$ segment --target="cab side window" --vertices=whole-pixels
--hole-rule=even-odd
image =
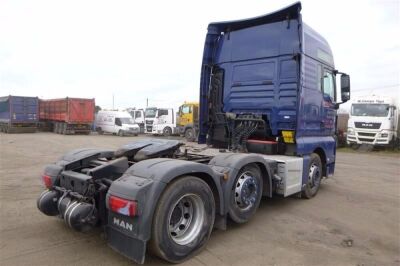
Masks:
[[[168,115],[168,110],[164,110],[160,109],[159,111],[158,109],[158,117],[165,115]]]
[[[322,90],[324,94],[324,96],[329,96],[334,103],[335,99],[335,86],[334,77],[332,73],[326,70],[325,70],[323,75],[322,84]]]
[[[120,126],[122,126],[122,122],[121,122],[120,118],[115,118],[115,125]]]
[[[182,109],[182,113],[185,114],[189,114],[190,112],[190,106],[183,106]]]
[[[140,111],[136,111],[135,114],[136,119],[137,118],[141,118],[141,112]]]

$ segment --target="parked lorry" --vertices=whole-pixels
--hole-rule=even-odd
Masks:
[[[356,145],[367,144],[377,146],[390,146],[395,147],[399,145],[399,114],[395,99],[390,97],[375,95],[370,96],[364,96],[354,99],[351,106],[350,116],[348,121],[347,144],[352,145]]]
[[[191,149],[176,140],[149,139],[130,143],[117,150],[81,149],[69,152],[57,162],[46,167],[42,178],[47,189],[38,197],[37,206],[44,214],[58,216],[64,220],[68,226],[80,231],[85,231],[95,226],[103,226],[109,247],[138,263],[143,263],[147,249],[157,256],[173,263],[179,263],[197,254],[206,245],[213,228],[225,230],[228,218],[237,223],[245,223],[255,215],[262,196],[271,197],[278,195],[285,197],[296,194],[307,199],[314,197],[318,192],[322,178],[332,176],[335,168],[335,117],[339,102],[336,97],[335,76],[341,74],[341,101],[348,101],[350,94],[350,81],[349,76],[334,69],[332,51],[324,38],[305,24],[302,20],[300,2],[268,15],[250,19],[209,24],[205,42],[201,74],[200,92],[199,141],[201,149]]]
[[[152,129],[151,134],[156,135],[170,136],[177,133],[176,120],[175,114],[173,109],[171,108],[157,108],[155,114],[155,118],[151,127]]]
[[[139,125],[135,124],[133,119],[128,112],[118,111],[109,111],[105,110],[103,111],[99,111],[96,116],[95,122],[96,126],[96,131],[100,134],[107,133],[116,134],[119,136],[135,135],[136,137],[140,131]]]
[[[39,106],[37,97],[13,96],[9,95],[9,96],[0,97],[0,131],[8,133],[27,133],[36,131],[39,117],[38,112],[38,108]]]
[[[44,128],[51,128],[55,133],[62,134],[72,134],[79,133],[90,134],[92,125],[94,121],[95,111],[95,99],[72,98],[66,97],[68,98],[39,100],[39,116]]]
[[[145,133],[152,133],[153,128],[153,124],[156,117],[157,109],[156,107],[147,107],[145,110],[144,116],[145,120]]]
[[[145,127],[146,123],[145,118],[145,110],[143,109],[130,108],[126,110],[130,113],[130,114],[134,121],[140,128],[140,133],[145,133]]]
[[[197,138],[198,130],[199,104],[198,102],[185,102],[184,104],[179,107],[179,110],[177,116],[177,126],[180,135],[184,136],[186,140],[190,142],[194,142]]]

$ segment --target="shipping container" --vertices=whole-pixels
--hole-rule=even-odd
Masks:
[[[0,131],[8,133],[17,133],[34,132],[36,131],[39,117],[38,116],[38,108],[39,106],[37,97],[13,96],[9,95],[9,96],[0,97]]]
[[[69,134],[82,133],[89,134],[94,121],[95,107],[95,99],[71,98],[68,97],[60,99],[39,100],[39,117],[41,122],[48,128],[50,127],[55,133],[64,134]]]

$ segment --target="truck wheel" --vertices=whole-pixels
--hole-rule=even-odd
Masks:
[[[124,135],[123,131],[121,130],[119,130],[118,135],[118,136],[123,137]]]
[[[103,135],[103,133],[104,133],[100,127],[96,128],[96,130],[99,135]]]
[[[194,130],[192,128],[188,128],[187,130],[186,128],[185,135],[185,139],[189,142],[193,142],[195,141],[195,137]]]
[[[66,135],[67,133],[67,124],[66,123],[62,123],[61,126],[61,134]]]
[[[356,143],[352,144],[351,143],[351,148],[354,150],[358,150],[359,149],[361,145]]]
[[[57,134],[58,132],[58,123],[53,123],[53,132]]]
[[[166,136],[171,136],[172,134],[172,129],[169,127],[165,127],[163,131],[163,135]]]
[[[232,187],[231,192],[229,208],[228,212],[230,217],[234,222],[239,223],[244,223],[250,220],[250,219],[255,213],[260,203],[262,195],[263,182],[260,169],[256,164],[250,164],[243,167],[239,172]]]
[[[308,181],[306,185],[304,190],[302,192],[302,197],[309,199],[315,196],[317,193],[319,189],[321,183],[322,177],[322,165],[321,160],[318,154],[314,153],[312,153],[310,157],[310,160],[308,168]]]
[[[205,181],[192,176],[185,176],[173,182],[165,189],[159,201],[153,218],[152,231],[152,237],[149,244],[151,252],[163,259],[173,263],[179,263],[197,254],[205,245],[208,240],[212,230],[215,218],[215,203],[212,191]]]

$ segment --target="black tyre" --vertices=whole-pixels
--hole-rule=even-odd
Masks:
[[[215,203],[212,191],[205,181],[192,176],[185,176],[175,181],[168,186],[163,193],[159,201],[153,217],[152,232],[152,237],[149,244],[150,251],[155,255],[163,259],[173,263],[179,263],[194,256],[204,247],[208,240],[212,230],[215,218]]]
[[[242,168],[239,172],[236,178],[231,191],[230,201],[229,208],[229,215],[232,220],[237,223],[244,223],[250,220],[254,215],[260,203],[262,195],[263,187],[263,181],[260,169],[256,164],[249,164]]]
[[[308,181],[306,185],[304,190],[302,192],[302,197],[308,199],[312,198],[313,197],[317,194],[320,187],[321,182],[322,178],[322,165],[321,160],[318,154],[314,153],[312,153],[310,157],[310,161],[308,167]]]
[[[119,130],[118,135],[118,136],[123,137],[124,135],[123,131],[121,130]]]
[[[166,136],[171,136],[172,134],[172,129],[169,127],[165,127],[163,131],[163,135]]]
[[[58,132],[58,123],[53,123],[53,132],[57,134]]]
[[[102,131],[101,127],[97,127],[99,128],[96,128],[96,130],[99,135],[103,135],[104,132]]]
[[[66,123],[62,123],[61,126],[61,134],[66,135],[67,133],[67,124]]]
[[[351,148],[354,150],[358,150],[361,146],[360,144],[354,143],[355,144],[351,144]]]
[[[186,141],[190,142],[194,142],[196,138],[195,135],[194,130],[193,128],[189,128],[187,129],[186,129],[185,133],[185,137]]]

